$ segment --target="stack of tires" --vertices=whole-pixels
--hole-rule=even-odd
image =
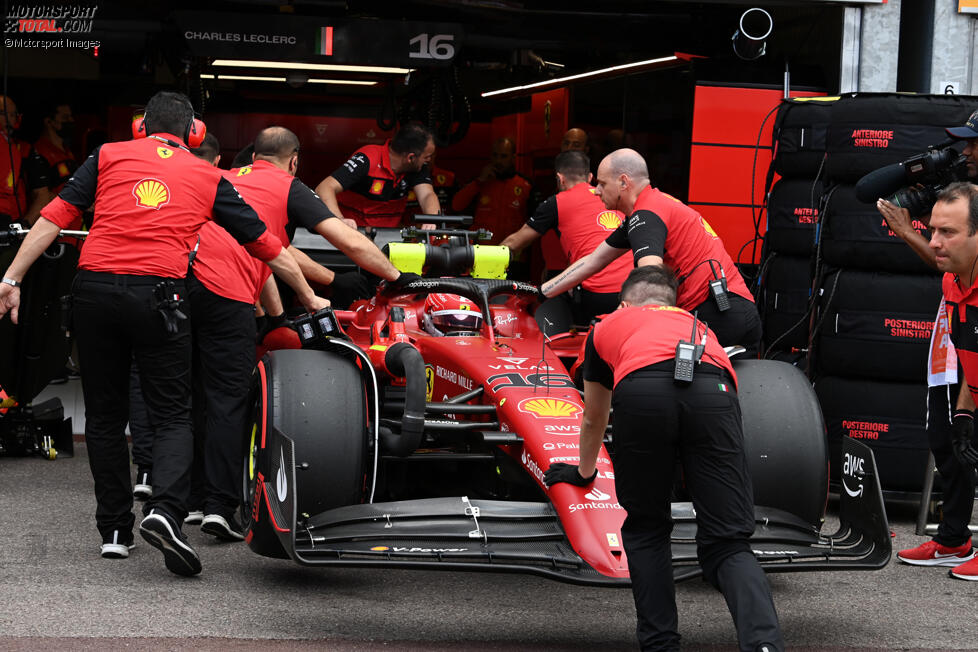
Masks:
[[[794,361],[804,357],[809,337],[809,308],[813,283],[812,279],[816,228],[824,190],[820,177],[825,163],[826,140],[831,106],[837,98],[806,98],[785,100],[779,109],[775,123],[775,156],[771,165],[780,178],[771,188],[767,204],[767,229],[764,242],[764,257],[759,285],[758,306],[763,319],[764,347],[767,357]]]
[[[833,478],[837,478],[842,435],[860,439],[874,450],[883,488],[889,492],[920,491],[928,452],[926,432],[926,363],[931,330],[941,297],[940,276],[925,265],[903,241],[891,232],[873,204],[864,204],[855,197],[854,184],[868,172],[908,158],[946,140],[945,127],[963,124],[974,107],[974,100],[948,96],[910,96],[891,94],[864,94],[845,97],[832,104],[826,138],[825,183],[816,254],[817,279],[817,311],[812,330],[809,363],[827,427]],[[926,226],[917,220],[916,228],[926,235]]]

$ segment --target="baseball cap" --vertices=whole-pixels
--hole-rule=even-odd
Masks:
[[[947,128],[946,131],[949,136],[956,139],[969,139],[978,138],[978,109],[969,116],[964,126],[959,127]]]

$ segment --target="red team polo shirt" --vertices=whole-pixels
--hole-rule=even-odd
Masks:
[[[56,194],[61,191],[78,166],[72,153],[56,146],[47,137],[42,137],[35,142],[34,147],[35,151],[43,158],[50,168],[50,180],[52,192]]]
[[[282,250],[281,240],[268,232],[258,217],[217,169],[200,160],[186,149],[178,137],[159,133],[159,137],[104,144],[88,158],[70,179],[61,193],[41,211],[41,216],[65,229],[93,202],[95,216],[79,260],[79,269],[109,273],[184,278],[188,267],[188,255],[197,242],[199,229],[212,219],[228,230],[251,254],[265,261],[275,258]]]
[[[605,240],[609,246],[620,249],[631,248],[635,264],[644,256],[653,255],[663,258],[664,263],[672,269],[680,281],[676,305],[687,310],[692,310],[708,299],[708,282],[715,278],[708,261],[712,260],[715,273],[719,278],[721,266],[726,277],[728,291],[753,302],[753,298],[734,263],[727,253],[721,240],[701,215],[678,200],[650,186],[640,192],[629,220]]]
[[[403,175],[395,174],[391,167],[389,141],[383,145],[368,145],[361,148],[339,168],[330,175],[342,185],[343,191],[337,195],[338,204],[345,217],[355,220],[359,226],[387,227],[399,227],[406,206],[408,193],[415,185],[432,183],[428,166],[424,166],[420,172]]]
[[[970,287],[965,289],[960,287],[954,275],[946,273],[943,277],[942,286],[950,331],[950,338],[955,348],[970,391],[974,400],[978,405],[978,281]]]
[[[508,235],[519,228],[526,222],[527,208],[531,187],[529,181],[517,174],[504,178],[498,178],[482,183],[475,180],[463,187],[455,196],[452,203],[453,210],[457,212],[465,211],[475,202],[473,213],[474,221],[473,225],[477,228],[485,228],[493,232],[493,237],[488,244],[498,244]]]
[[[588,183],[582,182],[549,198],[540,204],[534,214],[526,223],[538,233],[544,234],[552,229],[558,234],[561,248],[571,263],[590,253],[623,223],[623,214],[606,208],[601,199],[594,194],[594,190]],[[633,266],[632,261],[626,256],[621,256],[603,269],[582,282],[582,287],[586,290],[597,293],[617,293]]]
[[[694,316],[681,308],[669,306],[645,305],[618,309],[596,324],[589,338],[585,367],[585,379],[606,384],[600,372],[603,363],[613,371],[613,387],[617,385],[626,375],[650,365],[674,359],[677,343],[680,339],[689,341],[692,334]],[[703,322],[698,322],[696,343],[700,343],[705,328],[707,340],[701,362],[727,371],[736,385],[736,377],[729,359],[713,333]],[[595,353],[601,361],[593,360]]]
[[[304,226],[312,231],[321,220],[334,216],[316,194],[298,179],[267,161],[257,160],[252,165],[224,172],[224,177],[230,181],[248,204],[253,207],[270,232],[284,243],[290,242],[289,224]],[[194,261],[194,274],[208,290],[225,298],[251,304],[258,300],[262,287],[272,272],[268,266],[252,257],[223,229],[212,223],[203,226],[200,233],[200,245]]]

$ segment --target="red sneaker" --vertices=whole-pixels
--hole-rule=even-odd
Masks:
[[[949,571],[949,575],[954,578],[972,581],[978,581],[978,558],[973,558],[973,559],[965,563],[959,565],[953,568]]]
[[[972,542],[970,538],[965,544],[955,547],[946,547],[932,540],[924,543],[915,548],[899,551],[896,557],[901,561],[908,564],[926,566],[959,566],[974,559],[975,555],[972,549]],[[975,564],[975,575],[974,579],[978,579],[978,564]]]

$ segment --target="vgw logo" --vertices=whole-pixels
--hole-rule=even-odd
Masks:
[[[849,453],[844,453],[843,459],[842,482],[844,489],[849,496],[854,497],[862,497],[864,490],[863,479],[865,475],[864,466],[864,459]],[[851,479],[853,484],[857,486],[856,490],[851,489],[848,482],[846,481],[847,477]]]

